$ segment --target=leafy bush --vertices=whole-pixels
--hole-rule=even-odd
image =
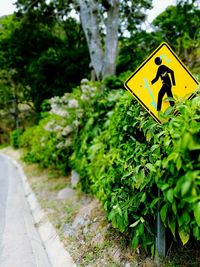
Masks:
[[[176,103],[176,107],[170,108],[161,116],[169,121],[162,125],[157,124],[149,115],[132,97],[126,90],[98,90],[98,85],[94,85],[83,79],[80,88],[75,89],[71,94],[66,94],[62,97],[56,97],[50,100],[51,109],[38,125],[23,134],[22,143],[28,149],[25,158],[31,161],[38,162],[43,166],[53,166],[65,170],[70,167],[78,171],[81,177],[80,186],[86,192],[94,194],[102,203],[106,212],[108,220],[112,222],[113,226],[123,233],[129,233],[132,237],[132,246],[135,248],[139,246],[144,248],[146,252],[154,253],[157,211],[159,206],[161,218],[165,226],[173,235],[175,239],[180,239],[185,245],[190,237],[200,240],[200,197],[198,193],[200,189],[200,172],[199,167],[200,155],[200,114],[199,110],[200,96],[198,95],[192,100],[180,103]],[[179,115],[173,116],[174,108],[178,109]]]
[[[113,226],[123,232],[127,231],[131,232],[133,237],[132,242],[133,248],[141,244],[146,251],[150,249],[153,254],[154,248],[156,217],[159,201],[161,218],[165,226],[171,231],[175,238],[180,238],[184,245],[192,235],[196,240],[200,240],[200,200],[198,194],[200,187],[199,155],[200,147],[199,141],[200,131],[199,96],[192,100],[185,103],[178,104],[177,108],[179,112],[179,116],[172,115],[170,120],[165,124],[161,126],[154,122],[149,116],[128,93],[114,91],[111,97],[118,96],[111,110],[101,110],[100,106],[105,100],[101,99],[95,104],[93,113],[91,112],[89,118],[85,123],[75,143],[75,150],[71,158],[71,165],[81,174],[81,183],[83,190],[94,193],[102,202],[107,213],[108,220],[112,221]],[[107,94],[106,102],[108,105],[111,94]],[[159,189],[161,193],[158,195]]]
[[[200,241],[200,198],[199,194],[200,186],[200,113],[200,97],[198,96],[191,101],[179,104],[178,109],[180,114],[176,117],[173,117],[169,123],[164,128],[163,134],[158,143],[162,150],[162,161],[160,161],[157,171],[157,176],[155,180],[158,187],[162,192],[161,203],[162,203],[160,212],[162,220],[167,227],[169,227],[175,238],[176,238],[178,234],[183,244],[186,244],[191,236]]]
[[[63,148],[59,144],[60,139],[57,139],[57,132],[62,126],[56,128],[56,126],[49,131],[45,130],[45,127],[49,127],[52,121],[59,124],[61,120],[59,116],[54,115],[50,115],[40,121],[39,125],[30,128],[26,130],[22,137],[22,147],[26,148],[26,152],[24,156],[24,160],[35,163],[39,163],[43,167],[54,167],[59,169],[65,173],[68,167],[68,157],[71,152],[71,146]]]
[[[37,162],[43,167],[55,167],[65,172],[69,169],[69,158],[72,153],[73,144],[80,127],[80,121],[86,112],[90,107],[90,102],[92,98],[96,96],[98,89],[97,87],[91,84],[85,79],[82,82],[81,87],[74,89],[73,93],[67,93],[62,97],[55,97],[45,102],[45,107],[49,103],[50,107],[47,108],[51,110],[43,112],[43,119],[41,119],[38,125],[31,128],[27,129],[22,138],[22,146],[26,148],[24,159],[31,162]]]
[[[19,148],[21,143],[22,130],[20,129],[19,129],[12,131],[10,134],[10,142],[12,147],[15,148]]]

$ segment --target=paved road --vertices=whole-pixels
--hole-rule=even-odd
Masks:
[[[18,171],[11,161],[0,154],[0,267],[50,267],[51,265],[41,241],[40,237],[34,225],[34,221],[28,206]]]

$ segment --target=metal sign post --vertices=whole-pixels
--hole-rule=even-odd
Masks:
[[[162,223],[160,215],[160,201],[158,204],[157,221],[157,232],[156,243],[156,247],[158,255],[158,256],[165,257],[166,255],[166,236],[164,224]],[[158,196],[160,197],[160,189],[158,192]]]

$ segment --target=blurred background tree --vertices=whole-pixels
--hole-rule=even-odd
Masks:
[[[169,6],[166,11],[159,15],[153,22],[154,27],[156,32],[162,36],[163,40],[167,41],[173,48],[187,66],[192,69],[196,72],[200,72],[200,61],[199,57],[200,53],[200,27],[199,29],[200,21],[200,10],[198,4],[199,1],[178,1],[177,6]]]

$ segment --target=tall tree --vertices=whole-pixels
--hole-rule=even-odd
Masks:
[[[163,39],[170,43],[170,44],[176,51],[181,58],[186,64],[188,66],[198,71],[200,70],[200,63],[199,59],[200,47],[200,33],[199,26],[200,10],[200,6],[199,1],[193,0],[182,0],[177,2],[177,6],[170,6],[153,21],[153,25],[155,26],[155,32],[162,34]]]
[[[24,86],[27,97],[32,100],[37,111],[41,111],[41,105],[44,100],[56,95],[62,96],[66,91],[70,92],[74,86],[79,85],[81,79],[89,76],[89,55],[85,38],[81,26],[75,19],[69,18],[62,20],[58,18],[52,17],[52,12],[49,19],[45,16],[46,12],[40,14],[37,9],[30,9],[27,14],[20,11],[14,16],[4,19],[0,22],[1,26],[0,31],[0,62],[1,68],[8,71],[11,69],[15,70],[15,82]]]
[[[81,22],[86,38],[90,54],[91,62],[96,74],[97,79],[102,79],[109,75],[114,75],[116,71],[116,60],[118,52],[118,41],[119,33],[127,30],[132,31],[137,28],[138,24],[142,22],[145,17],[144,13],[145,8],[151,8],[151,0],[121,1],[123,0],[75,0],[80,10],[80,16]]]
[[[145,9],[151,8],[152,0],[125,0],[127,1],[119,0],[58,0],[50,1],[48,5],[45,0],[39,0],[35,1],[31,0],[18,0],[17,3],[18,8],[27,14],[36,10],[43,16],[49,12],[51,13],[51,17],[63,18],[71,15],[71,10],[75,9],[80,16],[80,19],[87,42],[90,57],[91,65],[96,75],[96,78],[100,80],[109,75],[115,74],[116,68],[116,60],[118,53],[118,39],[120,34],[123,34],[128,31],[132,35],[138,28],[141,23],[145,18]]]

